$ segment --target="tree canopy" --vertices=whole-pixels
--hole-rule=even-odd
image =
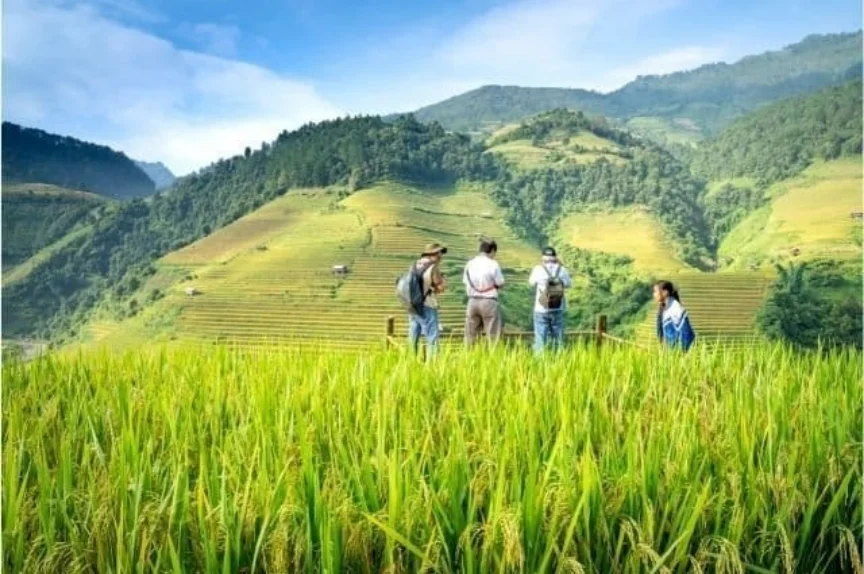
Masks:
[[[27,128],[8,122],[2,122],[2,183],[45,183],[76,190],[88,191],[105,196],[120,199],[143,197],[154,193],[155,186],[152,180],[127,156],[108,147],[81,141],[71,137],[54,135],[37,129]]]

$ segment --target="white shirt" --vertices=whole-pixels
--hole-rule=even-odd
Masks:
[[[497,261],[481,253],[467,263],[463,275],[463,283],[465,284],[467,293],[469,297],[495,299],[498,297],[498,287],[504,285],[505,281],[500,266]]]
[[[558,272],[558,277],[565,289],[572,287],[572,280],[567,270],[557,262],[552,262],[535,266],[529,277],[529,285],[535,288],[535,304],[534,311],[543,313],[550,310],[540,304],[540,299],[541,291],[546,289],[551,274],[554,277]],[[566,298],[562,303],[562,311],[566,306]],[[544,268],[544,266],[549,271],[549,275]]]

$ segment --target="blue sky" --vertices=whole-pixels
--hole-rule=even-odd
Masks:
[[[281,130],[341,114],[405,112],[488,83],[591,88],[609,92],[641,74],[665,73],[782,47],[812,33],[851,31],[861,28],[861,4],[856,0],[728,0],[440,0],[436,1],[264,0],[5,0],[3,4],[3,118],[109,145],[139,159],[164,162],[179,175],[272,138]]]

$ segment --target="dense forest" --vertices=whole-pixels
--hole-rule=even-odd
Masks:
[[[12,192],[4,190],[2,197],[2,264],[4,269],[20,264],[40,250],[61,238],[76,226],[88,220],[88,215],[103,203],[95,196],[81,193],[41,193],[37,191],[23,190]]]
[[[76,190],[88,191],[105,196],[120,199],[127,199],[147,196],[155,191],[155,184],[135,163],[123,154],[107,147],[81,141],[74,138],[50,134],[41,130],[23,127],[4,121],[2,127],[2,183],[45,183]]]
[[[448,129],[472,132],[519,120],[556,108],[580,109],[587,113],[622,119],[637,117],[658,117],[667,120],[688,120],[706,135],[715,134],[735,119],[772,101],[803,94],[861,77],[862,55],[862,34],[858,33],[813,35],[783,49],[747,57],[732,64],[721,63],[706,65],[694,70],[659,76],[640,77],[617,90],[606,94],[577,89],[529,88],[510,86],[487,86],[417,110],[414,115],[422,121],[438,121]]]
[[[719,179],[748,176],[765,185],[796,175],[817,159],[834,159],[841,156],[861,154],[862,145],[862,86],[860,81],[853,81],[842,86],[831,88],[811,95],[779,101],[737,121],[715,139],[703,146],[694,154],[693,165],[694,171],[706,179]]]
[[[758,319],[760,328],[769,338],[787,341],[797,346],[808,348],[839,346],[862,347],[862,271],[860,262],[815,261],[810,263],[777,268],[778,277],[767,302]]]
[[[212,232],[295,187],[341,185],[357,188],[384,178],[426,183],[441,183],[461,179],[493,179],[499,176],[499,163],[465,136],[448,134],[438,124],[424,125],[407,116],[389,124],[376,117],[359,117],[306,125],[293,133],[283,132],[272,145],[266,144],[254,152],[247,148],[243,155],[219,161],[198,173],[185,178],[168,194],[158,194],[146,202],[138,199],[122,206],[112,217],[97,221],[92,232],[72,242],[21,281],[5,289],[3,300],[3,327],[6,334],[34,333],[44,336],[71,331],[102,298],[122,298],[133,292],[152,271],[153,260]]]

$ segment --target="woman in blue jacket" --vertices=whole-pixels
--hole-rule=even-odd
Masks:
[[[660,341],[670,347],[679,348],[687,352],[695,340],[695,333],[692,328],[687,312],[681,304],[679,295],[673,284],[668,281],[660,281],[654,285],[654,300],[658,303],[657,324],[657,335]]]

